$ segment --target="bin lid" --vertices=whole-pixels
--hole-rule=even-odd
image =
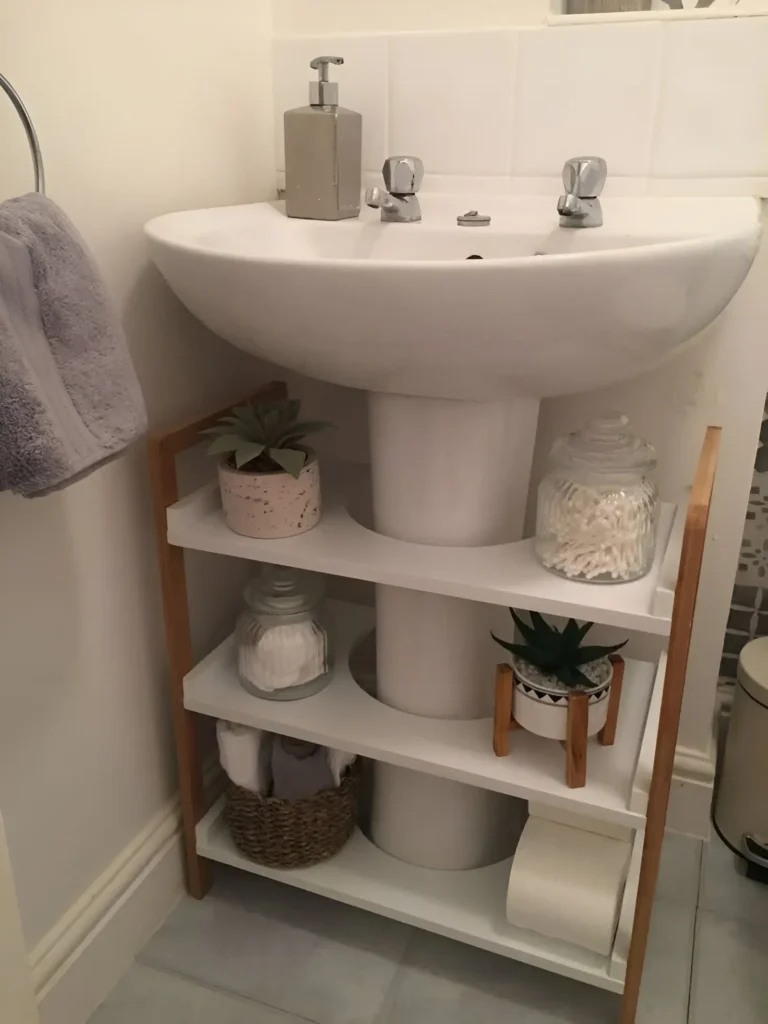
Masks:
[[[762,637],[751,641],[745,645],[740,654],[737,675],[739,681],[748,694],[765,707],[768,707],[768,637]]]

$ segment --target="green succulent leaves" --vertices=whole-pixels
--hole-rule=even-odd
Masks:
[[[315,452],[303,442],[308,435],[331,425],[320,421],[299,421],[300,400],[283,399],[269,402],[251,402],[236,408],[212,427],[201,433],[216,436],[207,451],[212,455],[228,455],[235,468],[255,472],[286,472],[296,479]]]
[[[615,653],[624,647],[628,641],[610,646],[580,646],[594,623],[588,622],[581,625],[574,619],[569,619],[562,631],[548,622],[538,613],[530,612],[530,624],[526,622],[511,608],[510,613],[525,643],[511,643],[491,634],[494,640],[503,648],[556,678],[568,688],[589,688],[593,685],[579,667]]]

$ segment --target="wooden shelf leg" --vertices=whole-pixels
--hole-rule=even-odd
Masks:
[[[190,894],[199,899],[204,897],[211,885],[210,864],[197,855],[195,827],[205,812],[201,758],[199,754],[196,716],[185,709],[183,701],[183,679],[194,663],[190,629],[184,554],[181,548],[171,546],[167,540],[166,509],[178,499],[178,486],[174,455],[164,451],[162,440],[152,438],[149,443],[149,462],[153,489],[163,608],[169,666],[172,712],[176,746],[182,815],[187,887]]]
[[[513,679],[511,667],[503,663],[496,666],[493,748],[497,757],[508,756],[510,749],[509,735],[512,716],[513,696]]]
[[[625,665],[624,659],[617,655],[613,655],[610,659],[614,666],[612,683],[608,700],[608,706],[606,722],[598,734],[598,742],[604,746],[612,746],[615,740],[619,715]]]
[[[167,539],[167,509],[180,499],[175,458],[200,442],[201,431],[216,424],[224,414],[231,413],[234,406],[230,404],[216,412],[189,420],[172,430],[152,435],[148,442],[149,469],[152,488],[169,672],[170,692],[178,768],[188,892],[194,897],[202,898],[211,886],[210,864],[197,854],[195,827],[207,810],[198,738],[198,716],[185,709],[183,695],[184,676],[194,667],[186,578],[183,549],[170,545]],[[263,386],[250,398],[274,400],[286,398],[286,385],[281,382],[272,382]]]
[[[583,788],[586,784],[588,732],[589,700],[587,693],[569,693],[568,698],[567,721],[566,758],[566,783],[569,788]]]
[[[633,926],[628,957],[620,1024],[635,1024],[662,850],[693,624],[720,442],[721,427],[708,427],[691,493],[686,519],[674,604],[655,755],[647,806],[645,834]]]

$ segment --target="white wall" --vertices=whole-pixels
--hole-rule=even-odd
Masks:
[[[141,225],[152,216],[175,209],[256,200],[270,195],[274,187],[270,54],[270,13],[268,0],[113,0],[102,4],[87,0],[28,0],[3,7],[0,68],[16,85],[34,116],[48,164],[49,191],[85,233],[122,310],[153,424],[160,425],[243,392],[264,373],[255,362],[211,337],[182,309],[148,263]],[[140,448],[64,493],[32,501],[0,494],[0,795],[27,943],[31,949],[169,799],[175,787],[166,703],[165,657],[144,451]],[[23,135],[0,95],[0,197],[29,190],[31,178]],[[197,610],[209,632],[221,630],[227,609]],[[212,580],[213,560],[196,566],[195,576]]]

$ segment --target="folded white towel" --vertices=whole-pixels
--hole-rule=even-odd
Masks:
[[[221,764],[229,778],[234,784],[263,795],[268,795],[271,787],[271,771],[270,766],[272,739],[271,733],[218,719],[216,730]]]
[[[352,765],[356,759],[356,755],[348,752],[328,748],[327,753],[329,766],[335,782],[336,786],[340,785],[343,776],[348,767]]]

